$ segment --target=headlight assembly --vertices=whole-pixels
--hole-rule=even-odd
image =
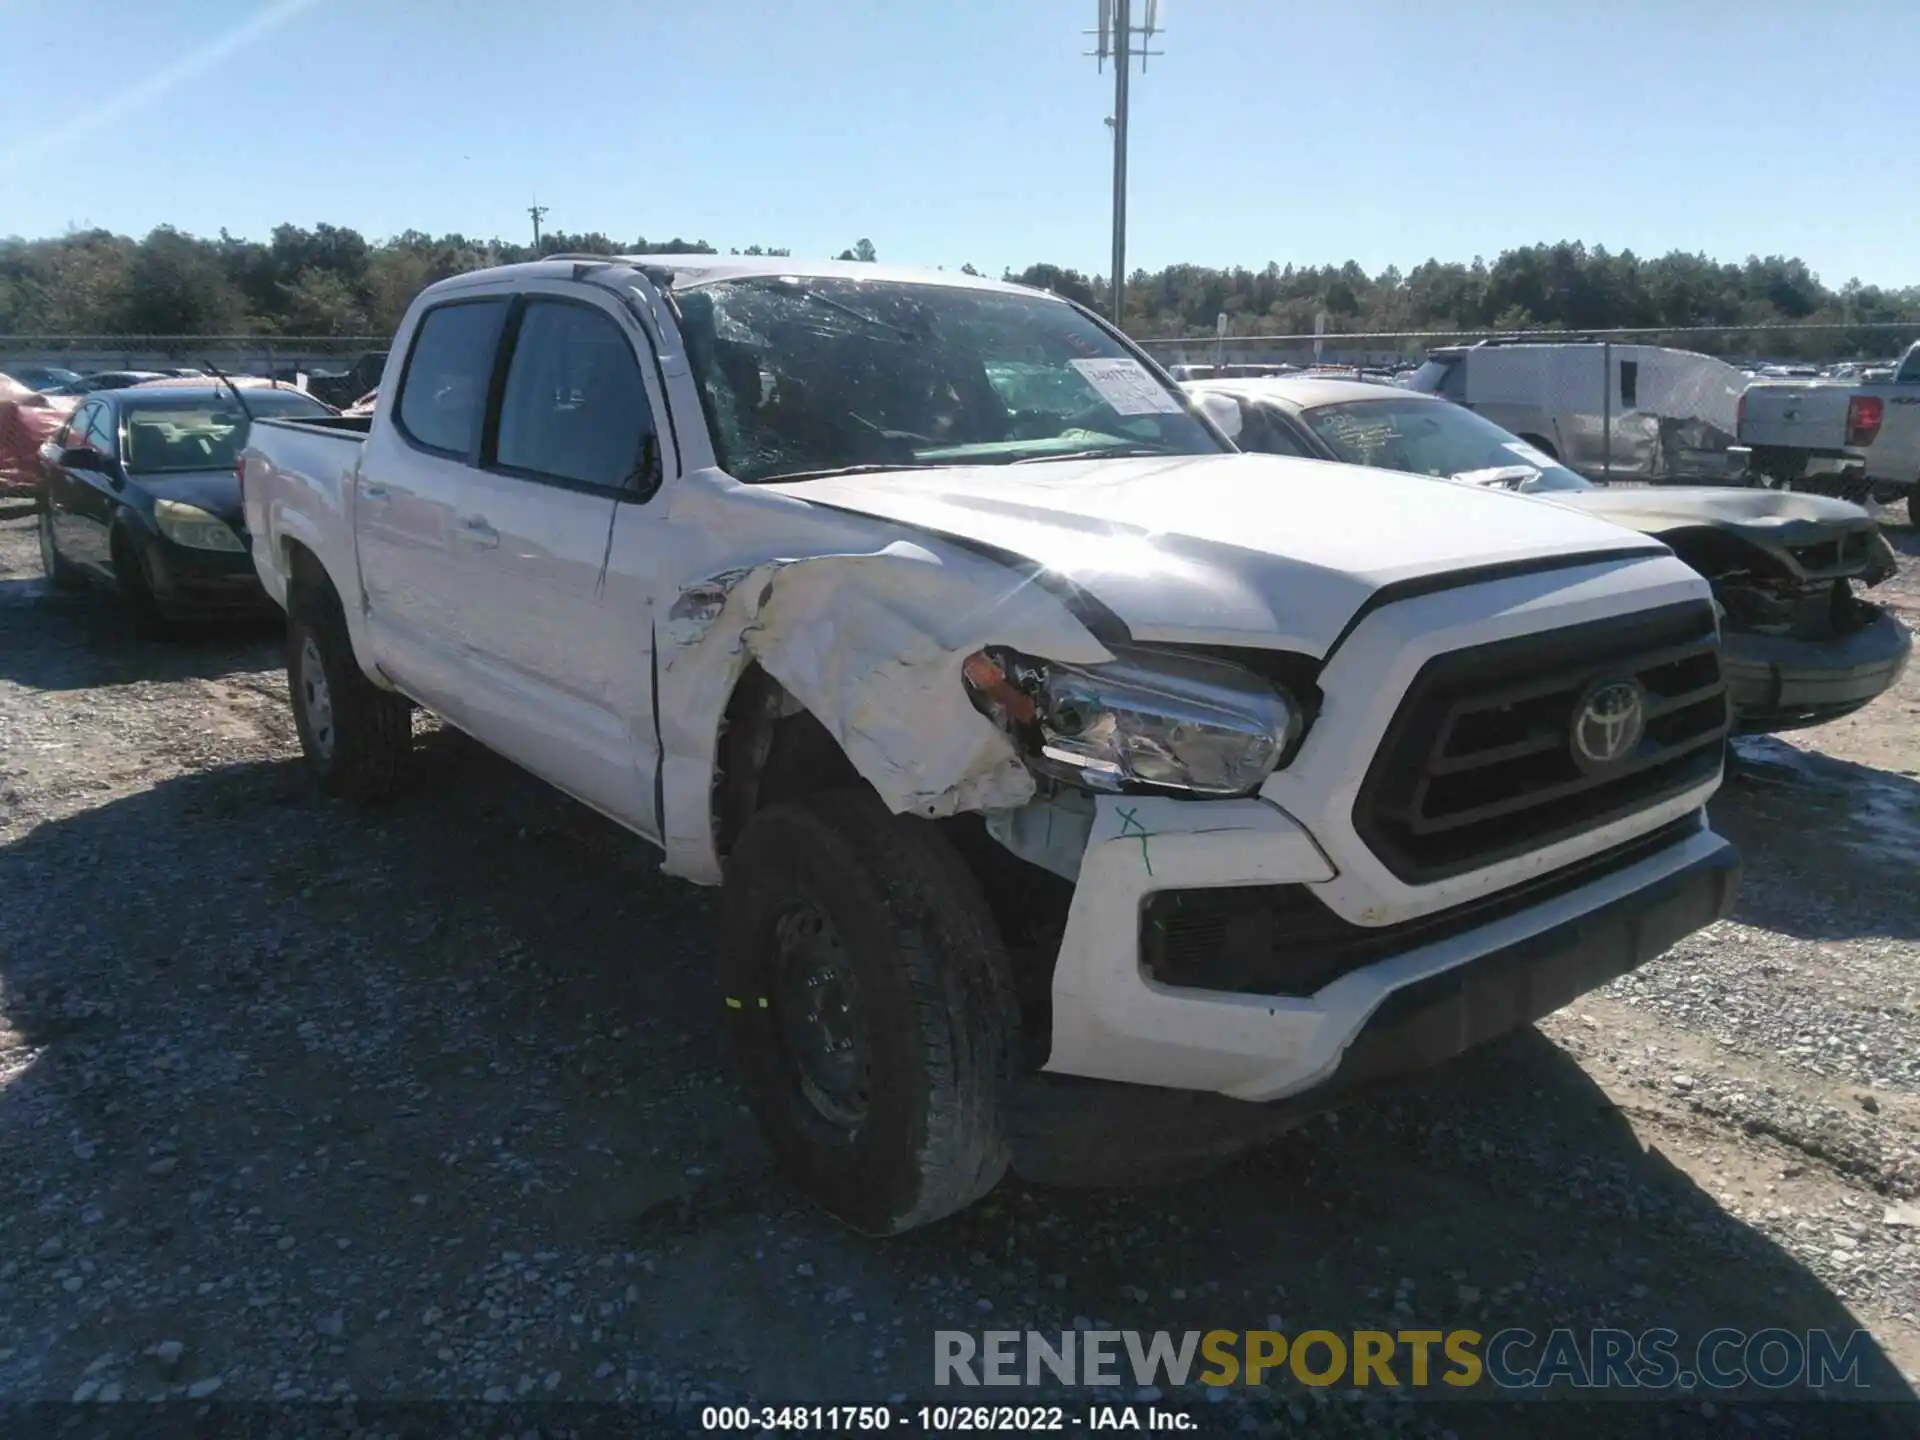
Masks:
[[[159,529],[168,538],[185,547],[205,550],[244,553],[245,546],[233,529],[212,514],[198,507],[182,502],[160,499],[155,502],[155,518]]]
[[[1181,652],[1116,649],[1114,661],[1086,666],[1048,662],[1002,650],[978,652],[967,660],[962,674],[975,705],[1026,743],[1027,762],[1035,772],[1098,790],[1116,791],[1133,786],[1211,796],[1243,795],[1255,791],[1294,746],[1307,719],[1301,701],[1250,670],[1228,662]]]

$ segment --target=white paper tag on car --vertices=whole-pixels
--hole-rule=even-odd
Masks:
[[[1096,360],[1076,359],[1068,362],[1119,415],[1137,415],[1155,413],[1182,413],[1182,403],[1136,361],[1130,358]]]
[[[1556,462],[1542,452],[1524,442],[1515,441],[1506,443],[1504,448],[1524,462],[1544,470],[1555,466]]]

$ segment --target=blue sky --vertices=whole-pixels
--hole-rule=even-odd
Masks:
[[[0,234],[44,235],[87,223],[139,235],[158,224],[262,238],[274,223],[333,221],[378,238],[407,228],[524,237],[536,191],[552,228],[832,253],[867,235],[885,260],[998,270],[1039,260],[1104,272],[1109,251],[1111,77],[1082,55],[1096,0],[705,0],[697,5],[604,0],[163,0],[0,0]],[[1165,54],[1134,80],[1128,264],[1419,263],[1568,237],[1647,253],[1798,254],[1829,282],[1920,283],[1920,150],[1908,123],[1920,61],[1920,0],[1456,0],[1164,0]]]

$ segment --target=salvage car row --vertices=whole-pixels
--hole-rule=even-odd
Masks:
[[[1445,1061],[1647,961],[1730,907],[1739,861],[1704,813],[1720,781],[1732,693],[1748,729],[1809,723],[1861,705],[1899,676],[1911,641],[1853,591],[1892,571],[1889,547],[1857,506],[1768,492],[1594,494],[1537,448],[1442,400],[1371,385],[1293,394],[1273,380],[1184,392],[1100,317],[1059,297],[999,282],[861,264],[650,256],[563,258],[466,274],[427,288],[404,317],[371,414],[253,412],[260,390],[205,391],[205,412],[136,421],[123,400],[46,447],[45,560],[115,575],[114,527],[150,524],[161,543],[243,559],[287,618],[289,697],[309,769],[334,794],[375,801],[410,783],[415,707],[431,711],[664,851],[666,873],[721,888],[723,1012],[756,1121],[798,1188],[857,1229],[890,1234],[941,1218],[985,1195],[1005,1172],[1076,1183],[1229,1155],[1360,1089]],[[152,496],[97,523],[76,517],[92,473]],[[197,498],[167,490],[170,463],[237,457]],[[1840,653],[1839,680],[1805,657]]]

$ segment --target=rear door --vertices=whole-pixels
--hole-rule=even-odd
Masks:
[[[661,411],[647,338],[611,297],[589,290],[557,288],[520,295],[507,322],[478,468],[468,474],[455,524],[464,612],[485,643],[474,646],[460,700],[491,744],[540,776],[643,834],[658,835],[653,784],[657,750],[651,707],[651,638],[646,587],[633,575],[608,574],[615,527],[642,512],[665,478],[655,418]]]
[[[426,311],[414,329],[388,424],[375,422],[353,478],[353,524],[370,641],[377,663],[411,696],[460,725],[464,718],[453,711],[466,652],[478,642],[456,565],[455,524],[463,482],[478,457],[486,400],[510,297],[497,294],[447,300]]]
[[[95,402],[83,402],[41,450],[41,471],[49,520],[57,545],[65,557],[79,562],[73,514],[78,483],[73,473],[59,462],[59,454],[67,448],[86,444],[86,431]]]

